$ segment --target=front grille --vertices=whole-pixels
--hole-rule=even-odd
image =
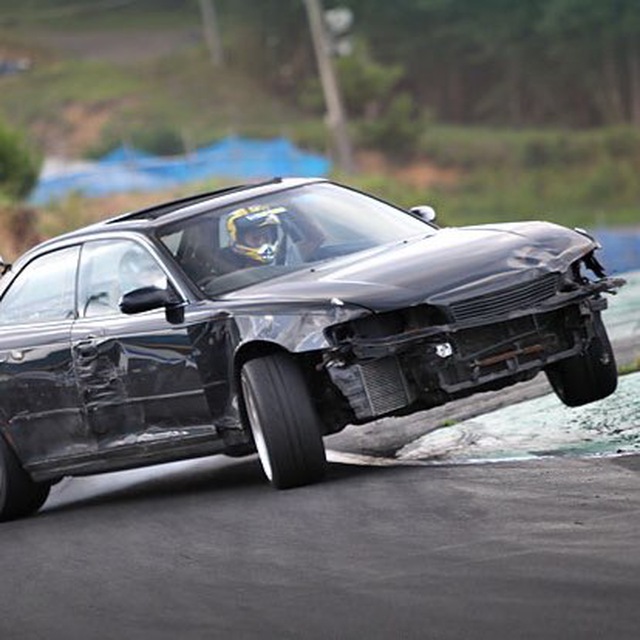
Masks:
[[[483,295],[452,303],[450,309],[455,321],[460,322],[471,320],[482,319],[500,316],[518,310],[532,307],[553,296],[557,292],[559,274],[549,274],[529,283],[511,287]]]

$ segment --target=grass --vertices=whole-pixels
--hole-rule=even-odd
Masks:
[[[32,127],[41,124],[57,123],[66,106],[76,103],[90,106],[109,101],[123,100],[144,88],[146,82],[136,74],[126,73],[114,66],[98,62],[59,62],[42,69],[35,69],[32,73],[31,81],[25,84],[19,76],[3,79],[2,86],[1,111],[8,115],[10,120],[23,127]]]
[[[625,375],[639,371],[640,371],[640,358],[638,358],[634,361],[626,364],[619,367],[618,370],[619,375]]]
[[[419,204],[431,204],[437,211],[440,224],[450,226],[537,219],[547,220],[570,226],[590,228],[605,226],[640,226],[640,196],[635,193],[639,188],[633,183],[629,185],[630,194],[626,196],[620,193],[607,197],[590,197],[589,190],[593,185],[587,170],[556,171],[548,170],[526,172],[480,169],[463,174],[457,183],[450,185],[433,185],[425,188],[411,187],[399,180],[382,175],[355,176],[352,180],[343,175],[344,180],[384,198],[407,207]]]
[[[426,131],[420,143],[422,151],[441,166],[454,166],[460,170],[460,180],[452,185],[435,187],[432,191],[433,201],[450,224],[542,218],[564,224],[589,227],[600,226],[640,225],[640,182],[637,178],[640,167],[640,129],[631,127],[612,127],[585,131],[492,129],[469,127],[435,126]]]
[[[640,226],[640,129],[628,127],[613,127],[587,131],[512,130],[429,125],[419,143],[420,153],[436,167],[455,170],[457,177],[454,181],[436,182],[422,188],[408,186],[383,174],[356,177],[358,185],[390,200],[409,206],[419,203],[431,203],[437,210],[442,224],[458,225],[531,219],[544,219],[567,225],[591,228],[602,226]]]
[[[209,143],[232,132],[264,138],[286,135],[295,139],[299,125],[301,139],[306,146],[318,145],[324,148],[322,120],[308,118],[259,86],[247,75],[232,69],[217,70],[212,67],[204,47],[196,43],[190,47],[183,48],[169,56],[139,61],[130,65],[91,60],[78,61],[41,53],[37,57],[32,72],[0,78],[0,115],[17,126],[30,129],[44,147],[48,145],[46,131],[60,139],[79,122],[71,122],[69,112],[78,106],[88,120],[95,112],[108,111],[109,117],[87,145],[73,147],[67,151],[76,155],[91,156],[98,149],[102,150],[132,139],[140,132],[149,140],[156,130],[172,130],[183,141],[186,149]]]
[[[154,10],[154,0],[145,0],[129,3],[123,2],[119,6],[113,2],[111,8],[105,3],[96,3],[96,7],[89,3],[81,4],[72,0],[64,3],[41,0],[24,0],[20,3],[11,3],[12,7],[0,8],[0,25],[10,26],[18,32],[32,33],[34,29],[59,30],[63,31],[78,30],[86,31],[96,29],[102,30],[109,29],[115,30],[149,28],[171,28],[187,26],[196,28],[200,26],[200,15],[197,3],[193,2],[191,11],[185,9],[183,4],[171,9],[166,4],[159,10]]]

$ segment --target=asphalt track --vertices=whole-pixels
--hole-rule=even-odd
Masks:
[[[287,638],[566,639],[614,638],[620,640],[640,638],[640,455],[619,457],[557,457],[476,465],[445,464],[381,466],[332,462],[326,483],[278,493],[265,484],[256,458],[239,460],[217,457],[100,476],[62,480],[37,516],[0,525],[0,640],[137,639]],[[375,439],[379,425],[357,439],[347,433],[329,443],[347,454],[332,454],[332,460],[349,460],[349,448],[367,452],[366,438]]]
[[[9,639],[342,638],[637,638],[640,625],[638,530],[640,526],[640,457],[610,459],[556,460],[481,466],[382,468],[332,464],[327,483],[298,490],[277,493],[264,484],[256,461],[215,458],[138,472],[64,481],[39,516],[1,526],[0,638]]]

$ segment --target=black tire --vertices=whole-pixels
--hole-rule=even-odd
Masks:
[[[613,351],[600,315],[594,318],[593,325],[594,335],[585,352],[571,357],[549,366],[545,370],[550,383],[556,394],[564,404],[573,407],[579,406],[605,398],[614,392],[617,386],[617,368]]]
[[[322,479],[326,470],[326,458],[320,423],[304,379],[295,361],[287,354],[274,354],[248,361],[243,367],[241,373],[242,391],[247,420],[250,426],[264,473],[275,488],[284,489],[315,483]]]
[[[24,517],[36,512],[44,503],[48,496],[50,488],[48,483],[35,483],[21,466],[14,452],[0,435],[0,522]]]

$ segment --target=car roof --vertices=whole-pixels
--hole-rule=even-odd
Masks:
[[[86,226],[48,240],[33,249],[40,250],[70,240],[80,239],[84,236],[116,231],[144,231],[162,224],[189,217],[210,209],[234,204],[251,198],[281,191],[306,184],[327,181],[321,178],[275,178],[265,182],[230,186],[213,191],[195,194],[190,196],[160,203],[156,205],[133,211]]]

